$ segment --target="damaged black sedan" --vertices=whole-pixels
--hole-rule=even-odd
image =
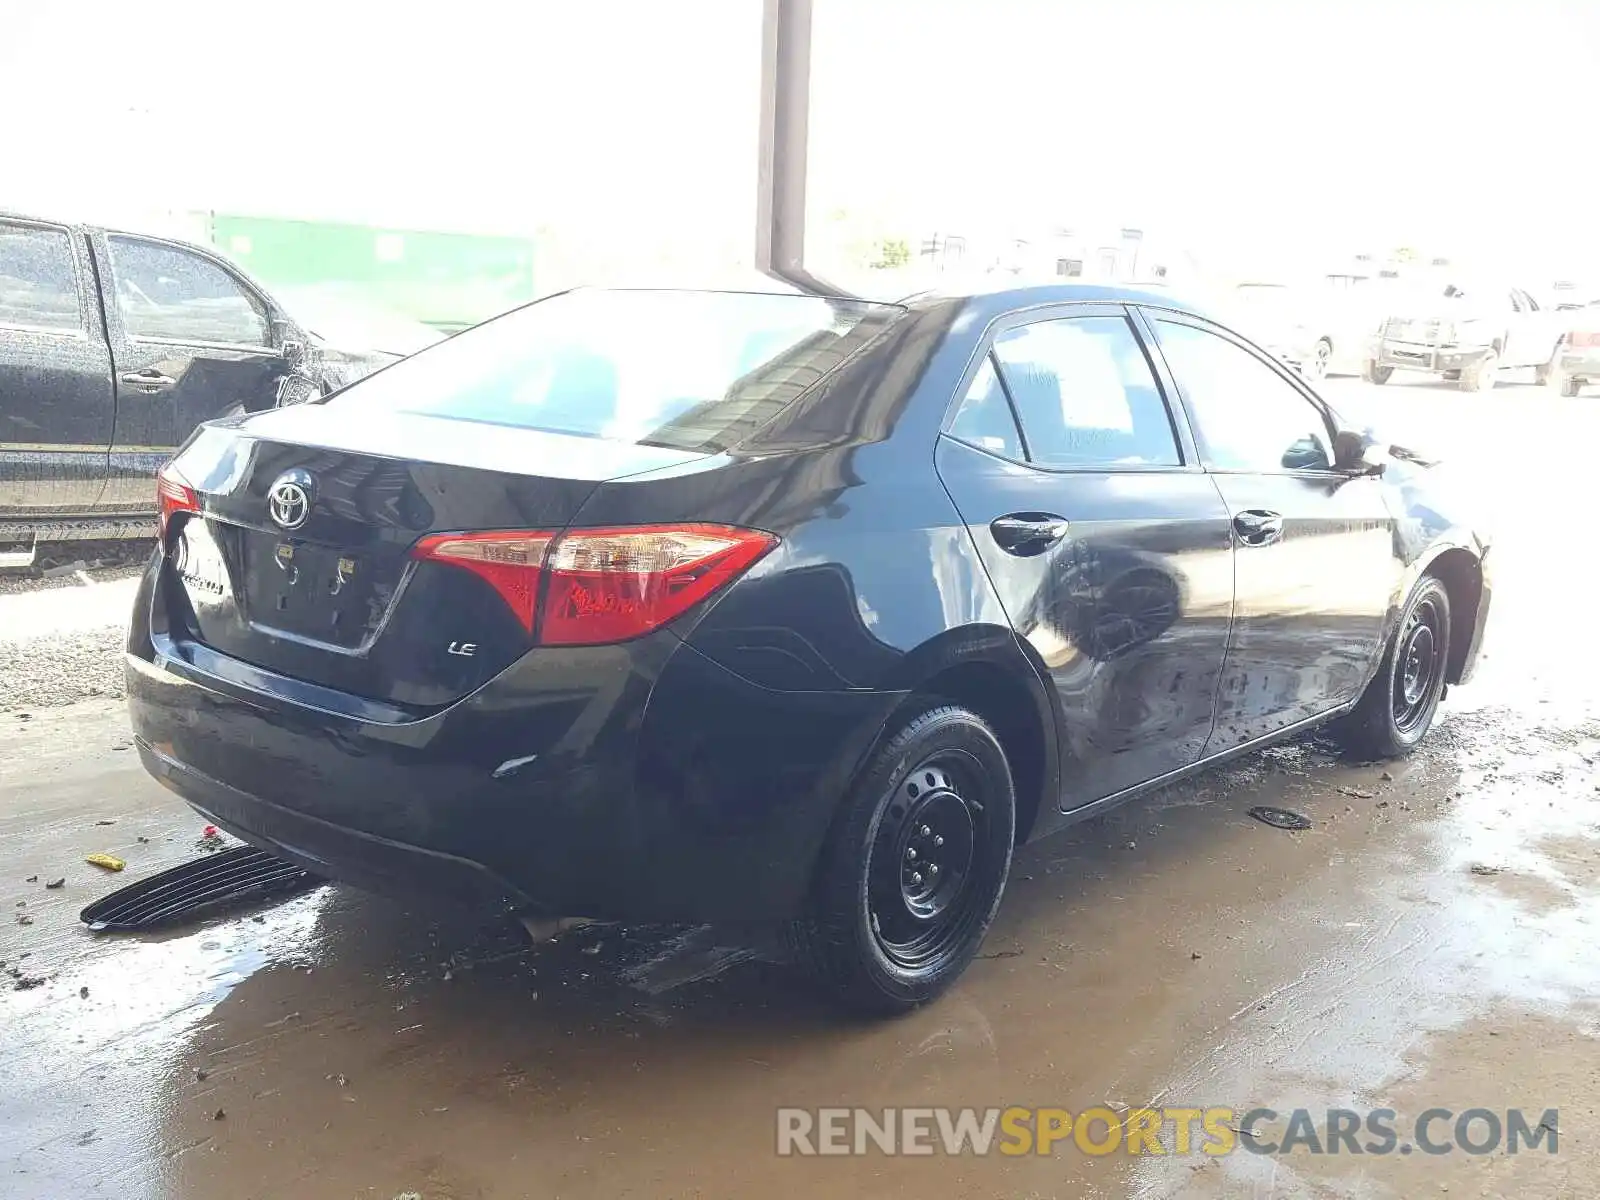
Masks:
[[[1352,430],[1309,388],[1252,344],[1169,297],[1112,288],[1059,286],[875,303],[813,296],[681,291],[575,290],[509,313],[316,402],[204,425],[160,475],[161,539],[139,591],[127,656],[134,727],[145,766],[219,826],[333,880],[551,915],[768,924],[784,929],[797,959],[855,1007],[894,1012],[932,998],[970,963],[1001,901],[1015,845],[1216,761],[1329,722],[1364,755],[1401,756],[1425,736],[1446,687],[1471,675],[1490,601],[1486,542],[1435,494],[1428,467]]]

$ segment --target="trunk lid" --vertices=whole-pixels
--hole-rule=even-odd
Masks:
[[[319,404],[282,409],[202,430],[169,468],[192,489],[200,511],[173,519],[162,586],[172,635],[250,665],[346,693],[413,709],[434,709],[472,691],[530,649],[531,636],[492,588],[469,572],[413,559],[410,548],[424,535],[449,531],[507,529],[560,532],[599,483],[622,475],[677,466],[705,457],[698,453],[520,428],[496,427],[441,417],[387,412],[374,420],[359,410]]]

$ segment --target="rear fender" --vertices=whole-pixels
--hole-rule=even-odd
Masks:
[[[1036,722],[1043,752],[1038,797],[1019,797],[1019,808],[1037,803],[1033,833],[1043,832],[1043,825],[1056,810],[1055,800],[1060,791],[1059,704],[1054,689],[1048,686],[1043,668],[1009,628],[985,623],[951,629],[925,642],[903,658],[897,670],[895,690],[906,692],[907,698],[889,718],[855,766],[854,774],[859,774],[879,746],[919,707],[931,698],[960,699],[941,684],[941,678],[955,678],[961,669],[979,665],[998,673],[1027,695],[1031,718]]]

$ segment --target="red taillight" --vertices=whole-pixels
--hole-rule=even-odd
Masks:
[[[1570,347],[1586,349],[1600,346],[1600,331],[1581,330],[1570,333],[1568,340]]]
[[[552,547],[546,565],[548,580],[540,633],[540,643],[572,645],[614,642],[636,637],[669,622],[740,575],[778,541],[765,532],[710,525],[687,525],[671,527],[575,530],[560,537]]]
[[[538,597],[540,572],[552,535],[547,533],[490,531],[435,535],[423,539],[413,548],[413,556],[420,559],[442,562],[468,570],[487,581],[503,598],[527,630],[532,633]]]
[[[705,523],[576,530],[557,536],[542,532],[500,531],[434,535],[420,541],[412,552],[416,558],[455,565],[474,572],[493,586],[531,633],[538,610],[537,643],[547,645],[591,645],[625,641],[660,627],[735,579],[778,542],[774,534]]]
[[[169,464],[162,467],[157,476],[157,495],[159,518],[159,537],[164,541],[172,518],[179,514],[199,514],[198,495]]]

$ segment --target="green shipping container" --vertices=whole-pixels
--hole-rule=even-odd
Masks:
[[[210,218],[211,243],[269,287],[335,289],[372,304],[440,328],[457,330],[534,299],[535,246],[532,239],[218,214]]]

